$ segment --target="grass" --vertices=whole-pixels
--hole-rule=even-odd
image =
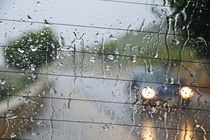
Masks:
[[[187,43],[184,47],[185,38],[181,36],[175,38],[173,35],[168,35],[166,40],[167,42],[167,46],[165,40],[165,35],[157,34],[139,33],[135,33],[131,32],[121,36],[114,40],[110,40],[102,44],[93,45],[90,50],[85,50],[85,48],[82,48],[81,51],[88,52],[90,51],[92,53],[85,53],[79,54],[81,53],[73,54],[72,53],[71,57],[67,57],[68,61],[68,68],[75,69],[79,72],[80,71],[94,71],[94,69],[102,70],[100,69],[107,65],[111,66],[113,68],[120,69],[124,68],[127,69],[130,65],[134,66],[145,65],[145,63],[154,65],[158,65],[162,67],[167,67],[169,63],[168,58],[174,60],[181,60],[179,61],[170,61],[172,68],[173,68],[179,65],[182,60],[194,60],[198,58],[196,50]],[[169,49],[169,53],[168,53],[166,45]],[[91,59],[95,58],[94,63]],[[148,59],[150,58],[156,58],[154,59]]]
[[[168,53],[165,41],[165,35],[158,35],[152,34],[148,35],[144,33],[138,33],[137,35],[133,35],[133,33],[128,33],[130,34],[127,34],[115,41],[106,42],[104,45],[99,45],[97,49],[95,49],[97,53],[102,54],[100,53],[111,54],[118,54],[127,55],[131,56],[134,55],[142,57],[147,57],[163,59],[167,59],[168,57]],[[181,44],[176,45],[174,42],[175,39],[171,36],[168,36],[167,41],[167,45],[169,49],[169,55],[170,59],[173,59],[180,60],[180,55],[182,60],[192,60],[198,57],[195,50],[187,44],[182,51],[183,44],[179,43]],[[181,39],[179,39],[183,42],[185,40]]]
[[[11,95],[15,95],[19,93],[26,88],[36,80],[37,78],[31,75],[32,74],[27,74],[11,73],[0,73],[1,84],[0,89],[0,100],[3,100],[9,97],[11,97]]]
[[[59,45],[58,41],[54,35],[52,30],[49,28],[44,28],[40,30],[35,32],[34,31],[30,31],[27,33],[25,33],[18,38],[14,40],[8,42],[8,46],[4,51],[6,62],[10,69],[8,70],[17,71],[31,71],[38,70],[45,64],[46,60],[50,63],[50,62],[54,61],[55,57],[57,54],[57,47],[59,47]],[[14,74],[10,73],[7,73],[3,72],[5,73],[0,73],[0,79],[2,79],[2,81],[7,81],[5,82],[1,82],[0,89],[0,100],[4,99],[10,95],[18,94],[20,91],[24,90],[27,86],[31,84],[37,79],[36,75],[27,74],[23,73],[23,74],[18,73]]]

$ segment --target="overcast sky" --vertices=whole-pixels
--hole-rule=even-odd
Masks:
[[[3,19],[20,19],[29,20],[29,16],[32,18],[31,21],[39,21],[43,22],[45,19],[49,22],[66,23],[71,24],[90,25],[104,27],[123,28],[138,29],[142,23],[143,19],[145,20],[145,25],[155,20],[154,14],[151,13],[151,6],[128,4],[105,2],[98,0],[34,0],[0,0],[0,17]],[[54,25],[49,27],[54,29],[57,35],[62,35],[65,39],[66,44],[70,43],[74,37],[73,31],[81,35],[85,32],[85,38],[91,42],[97,40],[96,33],[99,33],[104,35],[108,34],[119,35],[124,33],[122,32],[109,30],[93,29],[82,28],[65,26],[58,26]],[[38,29],[44,26],[43,24],[39,24],[21,23],[4,21],[0,23],[0,45],[5,45],[10,40],[15,38],[20,35],[24,32],[31,30]],[[4,60],[1,53],[0,64],[2,66]],[[145,2],[151,3],[151,1],[145,0],[140,1]]]

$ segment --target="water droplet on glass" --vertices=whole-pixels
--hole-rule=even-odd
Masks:
[[[33,132],[32,135],[34,136],[38,136],[40,134],[37,132]]]
[[[44,20],[44,24],[49,24],[49,23],[45,18]]]
[[[197,124],[196,127],[200,127],[201,126]]]
[[[169,77],[171,78],[168,78],[168,82],[171,84],[175,83],[174,82],[174,78],[173,77]]]
[[[189,56],[193,56],[193,52],[191,52],[190,51]]]
[[[24,50],[23,50],[19,48],[18,47],[18,51],[21,53],[24,53]]]
[[[157,111],[158,110],[154,107],[151,108],[151,113],[156,113]]]
[[[197,37],[197,39],[202,40],[206,40],[202,37]]]
[[[94,41],[94,45],[98,45],[100,43],[98,41]]]
[[[29,15],[27,15],[27,18],[30,20],[32,20],[32,17]]]
[[[112,36],[114,35],[110,35],[109,39],[110,37],[110,40],[116,41],[118,39]]]
[[[153,58],[157,58],[158,56],[158,52],[156,52],[153,56]]]
[[[0,84],[3,85],[7,82],[6,81],[5,79],[0,79]]]
[[[117,49],[115,52],[116,55],[119,55],[119,51]]]
[[[34,79],[38,76],[36,74],[31,74],[32,78]]]
[[[44,123],[45,122],[39,121],[37,123],[38,126],[42,126]]]
[[[11,112],[9,112],[6,114],[6,118],[9,119],[13,119],[17,118],[17,115]]]
[[[114,56],[113,55],[109,55],[106,57],[110,60],[114,60]]]
[[[109,126],[108,125],[104,125],[103,128],[105,131],[109,130]]]
[[[35,71],[36,67],[34,64],[31,64],[31,71]]]
[[[180,40],[174,39],[172,41],[176,46],[179,45],[180,42],[178,41]]]
[[[131,60],[134,64],[136,61],[137,57],[138,56],[134,55],[131,57]]]
[[[17,136],[13,131],[10,136],[10,138],[15,138]]]
[[[34,103],[34,101],[29,97],[25,97],[24,100],[25,103],[30,103],[28,102]]]
[[[32,122],[34,122],[34,121],[33,117],[31,117],[28,119]]]
[[[34,45],[30,45],[30,48],[32,52],[33,52],[37,51],[38,47]]]
[[[108,64],[106,67],[105,65],[105,70],[108,71],[110,70],[110,66]]]
[[[153,69],[152,70],[152,66],[147,66],[147,70],[146,68],[147,72],[152,73]]]
[[[96,59],[94,56],[91,56],[89,60],[89,61],[94,63]]]

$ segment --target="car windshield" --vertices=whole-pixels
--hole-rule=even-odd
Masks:
[[[0,0],[0,134],[0,139],[65,140],[143,140],[210,140],[210,33],[210,0],[205,0],[101,0]]]

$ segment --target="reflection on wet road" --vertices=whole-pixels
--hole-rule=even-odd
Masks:
[[[192,0],[180,2],[181,0],[174,1],[170,0],[143,0],[139,3],[122,1],[109,2],[105,0],[83,0],[65,1],[51,0],[26,1],[5,0],[0,7],[0,26],[4,30],[0,30],[0,67],[6,67],[1,70],[2,76],[0,80],[2,89],[0,107],[0,137],[7,138],[59,140],[59,139],[70,140],[163,140],[210,140],[210,68],[208,59],[200,60],[198,59],[209,57],[209,24],[205,25],[201,31],[199,26],[210,22],[206,19],[202,20],[207,15],[208,7],[202,2]],[[37,80],[32,86],[39,87],[32,91],[30,85],[26,87],[27,91],[22,92],[25,79],[19,79],[17,75],[11,78],[11,82],[22,83],[18,90],[13,94],[9,93],[18,89],[15,85],[4,86],[6,74],[12,76],[11,72],[22,76],[31,75],[25,78],[30,81]],[[38,40],[27,36],[28,31],[35,32],[42,28],[47,28],[55,32],[55,37],[56,45],[47,39],[43,32],[37,35]],[[22,34],[28,39],[20,41],[14,39],[14,45],[9,42]],[[19,68],[16,73],[11,71],[7,73],[11,66]],[[155,68],[165,70],[154,73]],[[181,99],[179,91],[183,92],[184,99]],[[135,70],[141,74],[135,77]],[[186,84],[187,87],[180,91]],[[36,59],[37,63],[31,63]],[[21,59],[14,63],[17,58]],[[179,5],[183,6],[181,11]],[[198,10],[193,9],[204,7]],[[162,96],[159,100],[155,100]]]
[[[208,101],[203,105],[202,102],[210,100],[210,96],[207,94],[201,94],[199,101],[202,101],[200,105],[198,103],[198,97],[194,99],[189,107],[183,108],[171,108],[166,105],[154,107],[141,105],[140,104],[132,105],[133,101],[130,97],[129,90],[128,81],[96,79],[92,78],[76,78],[59,76],[53,78],[55,79],[53,87],[50,91],[45,93],[44,96],[54,98],[46,98],[44,101],[44,106],[38,117],[31,126],[31,131],[26,130],[26,133],[21,134],[20,138],[33,139],[70,139],[75,140],[79,139],[96,140],[103,140],[107,139],[114,140],[118,139],[125,140],[135,140],[139,139],[146,140],[161,140],[165,139],[172,140],[191,140],[210,139],[210,126],[209,128],[210,114],[209,109],[210,105]],[[123,71],[120,73],[122,77],[129,78],[128,72]],[[63,75],[73,74],[66,70],[61,72]],[[115,75],[113,71],[113,76]]]

